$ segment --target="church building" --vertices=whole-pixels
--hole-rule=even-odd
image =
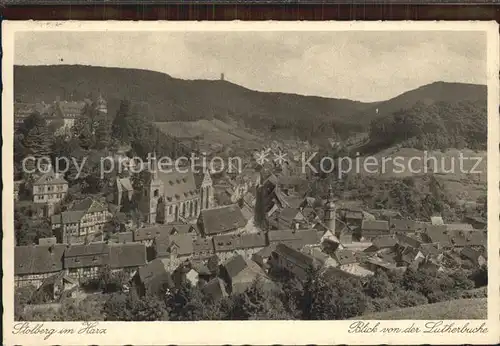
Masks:
[[[214,202],[212,180],[208,171],[201,173],[195,173],[187,168],[180,169],[167,172],[159,170],[155,159],[154,159],[149,179],[145,184],[140,199],[139,207],[144,216],[146,223],[167,223],[177,221],[187,221],[196,219],[199,215],[201,210],[213,208]]]

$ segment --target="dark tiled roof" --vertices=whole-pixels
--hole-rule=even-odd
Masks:
[[[243,249],[263,247],[267,245],[267,241],[266,236],[264,232],[257,233],[244,234],[232,235],[221,235],[213,237],[214,247],[216,252],[223,251],[232,251],[238,249]]]
[[[475,250],[472,248],[468,246],[466,246],[461,250],[460,254],[465,257],[474,261],[475,261],[483,254],[479,251]]]
[[[152,240],[157,237],[166,237],[171,234],[169,233],[172,231],[172,227],[169,225],[154,225],[156,226],[152,226],[140,228],[134,231],[134,241],[137,241]]]
[[[391,218],[389,223],[390,227],[391,230],[397,232],[415,232],[418,230],[423,230],[424,226],[420,223],[413,220],[397,219]]]
[[[174,169],[172,172],[163,172],[160,170],[158,170],[158,178],[163,182],[164,188],[164,196],[167,204],[174,202],[178,202],[195,198],[198,194],[198,190],[196,184],[194,175],[192,171],[182,172],[179,170]]]
[[[351,264],[359,263],[360,259],[362,259],[358,256],[356,252],[349,250],[339,250],[335,252],[335,256],[337,259],[340,265]]]
[[[317,244],[321,241],[321,232],[314,229],[310,230],[281,230],[271,231],[267,232],[269,243],[281,243],[289,245],[295,248],[300,248],[306,245],[310,245]]]
[[[450,231],[470,231],[474,230],[474,229],[471,224],[458,223],[456,224],[447,224],[445,225],[447,230]]]
[[[124,244],[114,244],[109,246],[109,264],[111,268],[117,268],[138,267],[142,266],[146,264],[146,248],[144,244],[140,243],[128,243]]]
[[[429,239],[431,243],[437,243],[441,245],[439,246],[446,246],[444,247],[450,246],[452,245],[450,239],[450,238],[446,229],[446,226],[442,225],[428,225],[425,229],[425,233],[426,235]]]
[[[423,255],[426,256],[435,256],[440,254],[441,252],[436,245],[431,243],[426,243],[428,244],[421,244],[420,248],[419,248]]]
[[[194,251],[193,243],[193,239],[191,235],[189,234],[175,234],[169,236],[170,242],[170,248],[171,250],[175,243],[175,245],[177,248],[177,254],[182,256],[185,255],[189,255],[193,253]]]
[[[312,269],[316,263],[313,257],[303,253],[288,246],[284,244],[278,244],[274,252],[281,256],[285,258],[289,261],[300,267],[305,269],[310,268]]]
[[[132,231],[128,231],[126,232],[122,232],[113,234],[112,237],[113,240],[118,243],[129,243],[133,242],[133,233]]]
[[[421,246],[422,242],[414,237],[403,233],[397,233],[396,235],[397,243],[404,246],[409,245],[415,248],[419,248]]]
[[[476,230],[468,231],[463,231],[456,230],[452,231],[448,231],[449,238],[453,246],[487,246],[487,235],[485,231]]]
[[[108,244],[101,242],[99,243],[95,243],[76,245],[72,245],[66,249],[64,256],[64,268],[80,268],[85,267],[100,266],[108,264],[109,253],[109,249]]]
[[[68,183],[62,176],[51,171],[51,172],[46,173],[39,177],[33,184],[34,186],[39,185],[58,184],[63,185]]]
[[[63,269],[63,255],[67,245],[59,244],[52,245],[19,246],[15,246],[14,257],[14,275],[39,274],[59,271]]]
[[[394,247],[397,243],[396,239],[394,237],[390,236],[378,236],[372,240],[372,244],[377,248],[379,249],[390,248]]]
[[[214,300],[220,299],[220,298],[228,296],[228,294],[226,290],[225,285],[223,280],[217,277],[208,282],[202,289],[203,293],[208,296]]]
[[[193,250],[196,255],[201,254],[213,253],[214,251],[213,243],[211,239],[201,238],[199,238],[193,241]]]
[[[362,231],[389,231],[389,225],[387,221],[379,220],[363,220],[362,225]]]
[[[170,274],[167,269],[168,261],[161,259],[155,259],[146,265],[139,268],[138,272],[140,280],[144,285],[146,291],[150,293],[158,293],[165,285],[170,288],[174,287],[174,283]]]
[[[245,226],[247,222],[243,215],[241,210],[238,205],[234,204],[233,205],[225,206],[218,208],[202,210],[200,216],[203,226],[204,233],[207,235],[215,235],[215,234],[228,232]]]
[[[226,270],[226,271],[230,278],[232,278],[239,274],[241,271],[245,269],[248,265],[244,258],[240,255],[237,255],[231,258],[223,265]]]

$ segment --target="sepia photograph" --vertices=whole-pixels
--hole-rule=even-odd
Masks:
[[[189,340],[236,340],[197,335],[198,322],[214,321],[236,334],[240,326],[255,339],[266,323],[276,323],[280,335],[302,321],[316,321],[318,328],[339,328],[339,335],[372,340],[410,340],[415,335],[491,340],[498,317],[498,188],[499,68],[498,25],[478,22],[402,24],[318,23],[311,28],[305,25],[224,23],[168,25],[136,23],[126,29],[117,22],[100,27],[95,23],[11,23],[3,23],[4,79],[3,133],[4,229],[4,301],[9,300],[10,341],[25,337],[45,343],[76,340],[79,333],[97,344],[102,336],[121,344],[132,331],[153,343],[181,343],[179,335],[158,335],[161,328],[148,331],[111,322],[152,322],[143,326],[168,325],[169,333],[192,333]],[[73,331],[49,326],[58,322],[79,322]]]

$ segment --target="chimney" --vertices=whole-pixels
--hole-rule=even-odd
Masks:
[[[221,73],[220,78],[221,81],[224,81],[225,79],[224,73]]]

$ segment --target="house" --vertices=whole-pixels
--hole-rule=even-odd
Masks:
[[[425,224],[412,220],[391,218],[389,222],[389,225],[391,233],[403,233],[408,234],[425,231],[424,230],[425,228]]]
[[[169,258],[172,262],[178,263],[179,262],[184,261],[192,256],[194,252],[193,239],[190,234],[175,234],[171,235],[163,236],[156,237],[153,243],[153,248],[155,252],[155,258]],[[174,263],[172,265],[176,266]]]
[[[257,233],[252,233],[232,235],[222,235],[214,236],[213,239],[215,253],[221,257],[221,254],[226,252],[230,253],[239,252],[240,254],[244,254],[246,258],[250,258],[254,253],[264,248],[267,244],[267,238],[265,232],[259,232]]]
[[[221,278],[217,277],[216,277],[211,280],[202,288],[202,292],[212,300],[215,301],[228,296],[227,290],[225,284],[225,283]]]
[[[280,189],[282,191],[286,194],[289,195],[300,192],[301,187],[306,186],[307,186],[307,180],[300,176],[292,176],[282,175],[278,177],[277,181],[277,185]]]
[[[134,232],[130,231],[126,231],[128,232],[121,232],[115,233],[110,236],[110,242],[119,243],[130,243],[134,242]]]
[[[451,224],[445,224],[447,230],[450,231],[473,231],[474,229],[471,224],[459,223],[455,223]]]
[[[65,211],[60,214],[53,215],[51,218],[52,229],[57,233],[62,243],[73,244],[103,240],[104,228],[111,220],[112,216],[105,204],[90,198],[77,202],[73,206],[69,211]]]
[[[109,244],[109,255],[107,264],[112,271],[119,271],[124,272],[131,277],[135,274],[139,267],[146,265],[147,262],[146,257],[146,248],[144,244],[140,243],[124,243],[120,244]]]
[[[144,186],[139,203],[139,208],[145,216],[145,222],[152,224],[156,222],[163,223],[196,219],[201,210],[212,208],[214,203],[213,194],[213,186],[210,174],[207,170],[202,174],[194,174],[192,170],[185,168],[177,167],[169,169],[162,167],[158,170],[158,164],[154,156],[153,161],[150,166],[149,176]]]
[[[109,263],[109,257],[110,251],[107,243],[102,242],[97,243],[70,245],[66,250],[64,254],[64,268],[68,276],[80,282],[83,282],[87,280],[97,278],[100,269]]]
[[[339,214],[344,221],[348,224],[360,227],[362,225],[363,217],[363,211],[358,209],[339,209]]]
[[[486,229],[487,225],[487,219],[482,217],[471,215],[469,215],[465,217],[465,221],[473,226],[474,229],[478,229],[482,230]]]
[[[422,239],[427,243],[431,243],[438,244],[440,248],[445,248],[443,249],[451,248],[452,244],[446,226],[442,225],[427,225],[422,235]]]
[[[429,259],[431,258],[439,262],[443,259],[444,255],[443,253],[436,244],[427,243],[425,244],[421,244],[420,248],[419,249],[425,257]]]
[[[451,244],[456,248],[462,248],[466,246],[477,247],[487,247],[487,236],[486,231],[476,230],[469,231],[455,230],[448,230],[447,233],[449,237]]]
[[[420,248],[422,244],[422,241],[420,240],[415,236],[411,234],[405,233],[396,233],[397,244],[401,245],[402,246],[410,246],[414,248]]]
[[[464,258],[466,258],[473,262],[475,265],[480,266],[487,264],[487,260],[481,251],[477,251],[471,247],[467,246],[461,250],[460,255]]]
[[[186,282],[188,282],[194,287],[199,286],[201,282],[208,283],[214,276],[212,272],[209,269],[207,265],[200,261],[188,261],[179,265],[177,269],[174,271],[173,276],[174,281],[177,287]]]
[[[238,205],[235,204],[231,205],[215,208],[202,210],[198,219],[198,226],[200,231],[203,236],[212,236],[214,235],[228,233],[237,231],[246,226],[247,222],[242,213]]]
[[[406,246],[408,247],[400,248],[398,251],[396,258],[399,266],[406,266],[410,267],[417,268],[420,264],[425,258],[425,257],[421,251],[410,246]]]
[[[317,246],[321,246],[321,240],[323,233],[314,229],[306,230],[297,230],[291,229],[289,230],[281,230],[271,231],[267,232],[268,242],[270,244],[284,244],[295,249],[302,249],[305,245]]]
[[[212,239],[202,238],[198,238],[193,241],[193,258],[200,259],[207,259],[214,255],[214,247]]]
[[[168,260],[158,258],[139,268],[134,278],[135,285],[137,292],[140,296],[149,295],[154,295],[163,294],[174,288],[175,284],[168,268],[170,264]]]
[[[256,263],[251,260],[247,260],[240,255],[236,255],[224,263],[221,267],[221,276],[225,281],[227,285],[229,293],[233,294],[242,293],[252,285],[257,280],[262,280],[267,287],[271,286],[271,283],[262,268]]]
[[[40,287],[36,291],[41,292],[52,300],[57,300],[62,297],[64,293],[78,288],[78,282],[65,274],[62,270],[44,280]]]
[[[120,206],[127,202],[131,202],[134,192],[134,190],[130,178],[116,178],[115,184],[114,195],[114,204]]]
[[[20,126],[27,118],[33,114],[37,113],[43,117],[46,118],[51,116],[53,112],[52,106],[42,101],[38,103],[34,103],[14,102],[14,123],[16,127]]]
[[[334,258],[337,263],[337,268],[346,273],[354,277],[363,277],[373,275],[373,272],[366,268],[362,266],[367,256],[360,252],[355,252],[351,250],[345,249],[343,250],[339,250],[334,254]]]
[[[148,226],[136,229],[133,233],[134,242],[138,242],[143,243],[147,246],[152,246],[155,238],[159,237],[163,238],[167,237],[172,233],[173,227],[166,225],[151,225],[153,226]]]
[[[16,287],[29,286],[33,286],[37,288],[48,278],[62,271],[63,269],[63,258],[66,245],[60,244],[55,244],[53,245],[42,245],[16,246],[14,249],[14,281]]]
[[[258,264],[263,268],[267,268],[267,263],[271,255],[271,254],[275,249],[277,244],[273,243],[263,248],[259,251],[253,254],[252,256],[252,260]]]
[[[32,188],[33,202],[36,204],[54,204],[58,203],[65,198],[68,191],[68,182],[59,174],[54,173],[51,168],[49,172],[43,174],[35,180],[32,184]],[[49,217],[53,214],[50,208],[49,208],[46,215],[43,216]]]
[[[295,208],[290,208],[288,207],[283,209],[276,211],[268,221],[269,227],[271,229],[286,229],[290,228],[297,229],[303,229],[308,223],[302,212]]]
[[[393,250],[397,244],[397,240],[392,236],[381,236],[374,238],[372,241],[372,245],[366,249],[365,248],[364,252],[371,253],[377,252],[383,250]]]
[[[284,244],[277,244],[275,249],[271,254],[271,258],[268,262],[273,270],[278,270],[287,272],[294,275],[301,280],[306,280],[310,272],[321,267],[322,263],[313,257]]]
[[[361,234],[362,238],[368,239],[372,239],[378,236],[390,234],[389,225],[388,221],[378,220],[363,220],[361,227]]]
[[[405,267],[397,267],[396,263],[393,261],[389,259],[385,258],[381,258],[377,256],[373,256],[366,259],[363,265],[369,270],[373,272],[375,272],[378,270],[382,270],[386,272],[396,271],[401,269],[405,270]]]

